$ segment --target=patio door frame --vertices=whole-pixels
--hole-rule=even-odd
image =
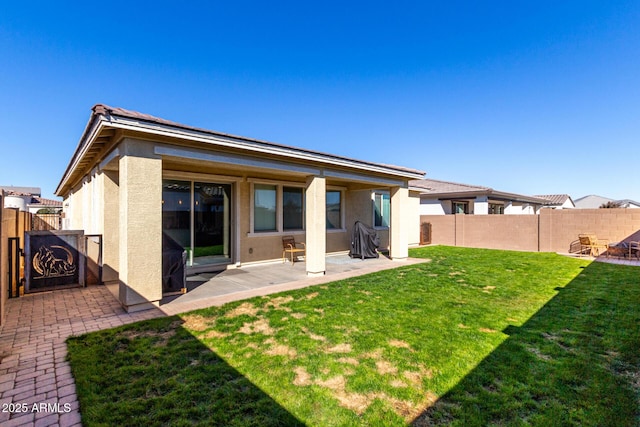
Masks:
[[[239,264],[240,242],[238,237],[240,222],[238,216],[239,210],[238,184],[243,178],[229,176],[165,170],[164,169],[162,179],[187,181],[191,183],[190,202],[193,206],[194,191],[193,186],[195,182],[205,183],[230,185],[229,206],[229,258],[227,262],[216,263],[197,266],[187,266],[187,274],[194,274],[204,272],[222,270],[233,264]],[[190,230],[191,240],[193,243],[194,223],[195,212],[190,208]]]

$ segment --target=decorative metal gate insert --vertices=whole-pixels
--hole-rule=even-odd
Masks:
[[[25,293],[71,287],[85,287],[85,269],[86,265],[84,232],[80,230],[68,231],[55,231],[33,231],[25,233]]]

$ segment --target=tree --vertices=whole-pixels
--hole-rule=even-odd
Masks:
[[[603,203],[599,208],[620,208],[620,204],[612,201],[608,201],[610,202]]]

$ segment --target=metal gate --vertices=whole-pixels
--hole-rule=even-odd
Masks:
[[[420,233],[420,245],[426,245],[431,244],[432,238],[432,224],[430,223],[423,223],[421,224]]]

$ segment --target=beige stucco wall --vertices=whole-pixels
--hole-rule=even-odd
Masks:
[[[158,304],[162,296],[162,159],[154,153],[153,144],[133,140],[125,139],[120,147],[122,153],[119,163],[119,210],[120,216],[119,227],[119,299],[128,311],[136,311]]]
[[[330,179],[319,175],[318,180],[295,168],[240,167],[225,163],[193,158],[158,154],[157,147],[167,144],[125,137],[109,149],[116,151],[103,153],[103,164],[93,166],[64,198],[65,229],[83,229],[86,234],[103,234],[103,281],[120,282],[120,301],[130,310],[149,303],[154,304],[162,297],[162,178],[230,184],[232,188],[231,211],[231,261],[237,265],[279,260],[282,256],[282,236],[291,234],[299,241],[316,243],[315,253],[348,252],[353,224],[359,220],[371,226],[373,222],[372,186],[368,181],[341,177]],[[255,233],[251,230],[253,184],[262,182],[283,186],[299,186],[307,189],[306,211],[312,213],[320,204],[324,213],[324,190],[342,190],[342,230],[325,230],[325,219],[306,215],[306,231]],[[418,198],[410,199],[404,195],[401,210],[402,233],[414,234],[414,237],[404,236],[400,240],[405,245],[419,241]],[[389,229],[382,228],[378,230],[381,239],[381,249],[389,249]],[[317,188],[314,204],[309,201],[309,187],[321,183]],[[318,257],[313,268],[324,272],[324,256]],[[311,222],[316,236],[320,233],[322,238],[312,238],[307,235]],[[392,187],[381,187],[376,189],[392,192]]]

